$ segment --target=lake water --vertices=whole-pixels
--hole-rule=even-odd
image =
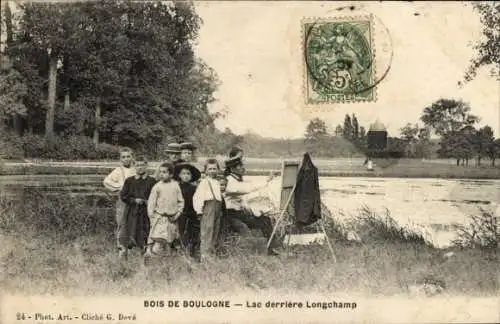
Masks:
[[[400,224],[421,230],[438,247],[446,247],[455,236],[455,226],[467,224],[469,215],[478,215],[481,208],[496,212],[500,202],[500,180],[463,180],[380,178],[368,178],[356,177],[352,178],[338,177],[320,178],[320,186],[323,201],[336,218],[344,221],[356,214],[358,209],[365,205],[376,211],[383,213],[387,207],[392,217]],[[56,194],[62,191],[69,191],[76,195],[103,195],[102,176],[42,176],[6,176],[0,177],[0,186],[1,190],[14,196],[24,188],[39,188]],[[263,177],[249,177],[250,179],[261,180]]]

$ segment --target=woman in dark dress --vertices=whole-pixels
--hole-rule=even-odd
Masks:
[[[199,248],[200,222],[193,207],[193,196],[196,190],[196,186],[195,183],[201,178],[201,172],[194,166],[188,163],[180,163],[175,166],[174,171],[174,179],[179,182],[185,203],[183,212],[178,221],[179,229],[181,236],[181,240],[184,246],[188,248],[188,251],[192,257],[195,257]]]

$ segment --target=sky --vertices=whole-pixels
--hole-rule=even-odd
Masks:
[[[482,69],[476,79],[460,88],[457,83],[461,80],[470,60],[474,55],[473,45],[481,39],[481,26],[478,15],[470,5],[459,3],[355,3],[354,15],[373,14],[378,22],[385,26],[388,36],[374,29],[376,58],[387,61],[388,54],[376,49],[384,37],[391,39],[392,57],[389,73],[377,87],[377,101],[366,103],[340,103],[317,107],[306,106],[302,92],[303,82],[303,70],[301,50],[301,19],[305,17],[332,17],[345,14],[348,9],[336,10],[339,6],[348,7],[351,3],[293,2],[196,2],[196,9],[203,21],[196,49],[197,55],[215,69],[222,83],[215,94],[217,101],[210,107],[214,112],[225,108],[228,112],[226,118],[217,121],[217,127],[221,129],[228,127],[237,134],[249,131],[266,137],[285,138],[301,137],[309,120],[314,117],[322,118],[333,130],[336,125],[342,124],[346,113],[355,113],[361,125],[367,127],[378,118],[387,128],[390,136],[398,136],[400,128],[408,123],[417,123],[424,108],[440,98],[462,99],[471,105],[472,112],[481,118],[479,125],[489,124],[498,137],[500,130],[500,96],[498,82],[488,74],[488,68]]]

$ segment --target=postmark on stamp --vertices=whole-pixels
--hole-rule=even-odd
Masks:
[[[309,18],[302,20],[303,61],[304,69],[304,92],[306,104],[319,104],[376,101],[375,54],[373,36],[373,21],[371,15],[363,17],[330,18],[314,19]]]

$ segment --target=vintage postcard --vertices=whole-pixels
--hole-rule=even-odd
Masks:
[[[500,323],[499,293],[500,141],[499,47],[500,5],[496,2],[156,1],[1,1],[0,40],[0,324],[149,323]]]

